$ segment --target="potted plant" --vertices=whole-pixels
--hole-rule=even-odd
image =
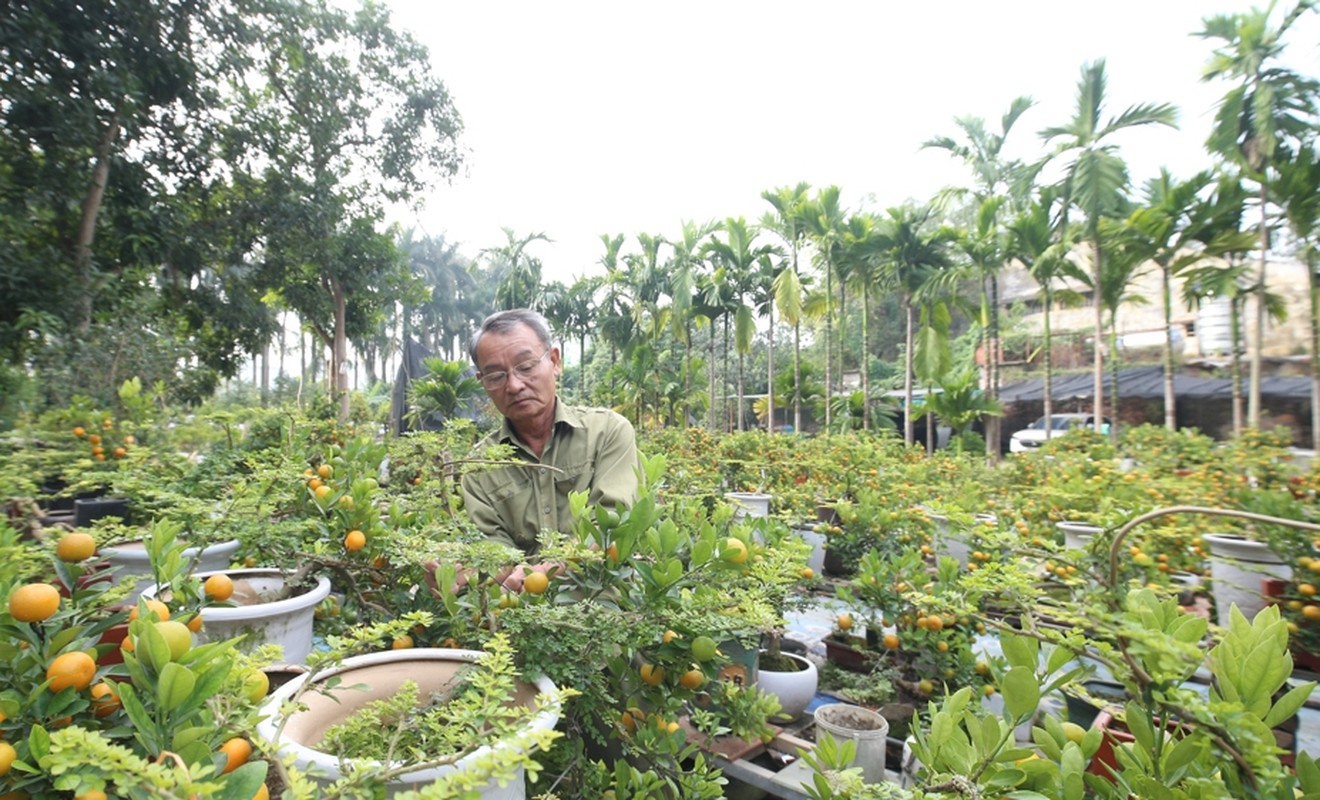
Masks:
[[[276,690],[265,705],[258,733],[283,758],[292,762],[291,781],[307,779],[332,792],[347,792],[348,787],[384,783],[387,794],[439,784],[455,792],[476,790],[482,798],[516,800],[525,796],[523,771],[538,769],[531,751],[549,746],[560,735],[554,730],[564,696],[547,677],[521,682],[507,637],[492,637],[484,651],[410,648],[345,656],[364,644],[402,635],[415,624],[427,624],[424,615],[413,615],[396,623],[367,630],[324,658],[318,658],[310,670]]]

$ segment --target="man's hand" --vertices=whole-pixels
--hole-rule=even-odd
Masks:
[[[497,581],[507,590],[514,593],[521,593],[527,574],[534,572],[544,573],[548,578],[552,578],[563,569],[563,564],[556,562],[546,562],[533,565],[519,565],[497,575]]]
[[[457,594],[477,574],[474,569],[465,568],[460,564],[455,564],[456,572],[455,578],[449,589],[449,594]],[[434,595],[438,597],[442,596],[436,581],[435,573],[440,563],[433,560],[424,564],[426,584]]]

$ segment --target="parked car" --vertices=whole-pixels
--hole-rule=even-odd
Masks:
[[[1094,427],[1094,415],[1086,413],[1056,413],[1051,415],[1051,429],[1046,429],[1046,418],[1042,416],[1025,429],[1014,432],[1010,437],[1009,451],[1013,453],[1027,452],[1037,449],[1050,439],[1063,435],[1072,430]],[[1110,423],[1107,418],[1102,418],[1102,431],[1108,432]]]

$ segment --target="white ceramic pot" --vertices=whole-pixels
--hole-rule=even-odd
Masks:
[[[781,652],[781,656],[798,663],[801,668],[797,671],[785,672],[769,670],[765,665],[765,651],[761,650],[762,655],[758,667],[756,684],[762,692],[775,695],[779,700],[781,707],[781,713],[791,721],[797,720],[815,697],[818,686],[818,670],[814,663],[807,658],[796,654]]]
[[[262,721],[257,725],[257,735],[278,746],[283,756],[292,756],[296,766],[324,786],[342,777],[339,757],[317,749],[325,729],[347,718],[371,702],[396,695],[405,679],[415,681],[423,698],[448,687],[460,669],[484,656],[482,651],[428,648],[378,652],[346,659],[343,664],[316,677],[319,684],[337,676],[340,685],[330,690],[304,692],[299,709],[290,711],[277,739],[276,735],[286,710],[281,707],[311,678],[310,674],[300,675],[271,694],[261,710]],[[476,761],[492,751],[485,746],[451,765],[403,774],[386,785],[386,795],[416,790],[457,771],[473,769]],[[484,788],[479,796],[493,800],[523,800],[526,794],[521,773],[504,787],[494,782]],[[521,685],[516,702],[532,705],[538,695],[556,692],[556,686],[546,677]],[[560,708],[556,705],[539,709],[528,725],[535,730],[550,730],[557,724]],[[496,743],[495,748],[510,746]]]
[[[197,573],[196,577],[203,581],[212,574],[224,573],[234,581],[235,591],[229,601],[233,606],[213,606],[202,609],[203,629],[197,636],[200,641],[215,641],[245,636],[241,649],[249,651],[263,644],[279,644],[283,649],[283,662],[290,664],[303,664],[312,650],[315,607],[330,594],[329,578],[319,576],[314,587],[298,595],[285,597],[285,576],[280,570],[272,568],[254,568]],[[156,585],[151,583],[143,593],[150,598],[156,595]]]
[[[958,561],[961,566],[966,567],[969,562],[971,550],[970,537],[966,531],[961,530],[955,531],[954,527],[946,515],[928,512],[934,528],[934,545],[938,555],[950,557]]]
[[[885,781],[885,755],[888,721],[881,715],[868,709],[848,704],[838,703],[818,707],[815,711],[816,735],[818,743],[822,734],[829,734],[839,741],[852,740],[856,746],[856,754],[850,766],[861,768],[865,783],[879,783]]]
[[[113,569],[110,574],[112,583],[116,584],[130,576],[152,576],[152,568],[145,542],[139,540],[115,545],[102,549],[101,554]],[[237,538],[202,547],[191,547],[184,550],[182,555],[188,563],[187,571],[219,571],[227,568],[240,544]],[[140,581],[128,601],[135,602],[147,584]]]
[[[1235,604],[1247,619],[1251,620],[1267,604],[1262,592],[1262,581],[1269,576],[1286,580],[1292,578],[1292,570],[1265,544],[1236,535],[1226,534],[1206,534],[1202,539],[1209,545],[1212,589],[1219,625],[1229,625],[1231,607]]]

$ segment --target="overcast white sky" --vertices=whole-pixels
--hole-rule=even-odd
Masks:
[[[1205,15],[1250,9],[1243,0],[999,0],[927,2],[734,0],[626,2],[386,0],[396,25],[428,45],[436,74],[446,82],[465,123],[466,170],[449,185],[436,188],[421,214],[397,216],[397,221],[460,243],[468,256],[505,242],[502,225],[522,235],[543,231],[554,243],[535,243],[527,251],[542,259],[547,280],[599,272],[600,233],[639,233],[678,235],[682,221],[761,216],[768,208],[761,191],[806,180],[816,187],[838,183],[849,209],[884,208],[911,198],[926,200],[944,185],[969,182],[960,164],[943,151],[919,148],[927,138],[956,132],[954,117],[982,115],[994,130],[1013,97],[1030,94],[1038,103],[1014,128],[1015,154],[1033,157],[1043,152],[1037,131],[1071,118],[1077,78],[1085,61],[1107,59],[1110,115],[1138,102],[1172,102],[1180,107],[1180,130],[1150,127],[1118,139],[1138,184],[1164,165],[1182,178],[1212,163],[1203,148],[1215,104],[1229,87],[1199,81],[1212,44],[1193,36]],[[1320,27],[1314,14],[1291,35],[1290,62],[1309,74],[1320,75]]]

